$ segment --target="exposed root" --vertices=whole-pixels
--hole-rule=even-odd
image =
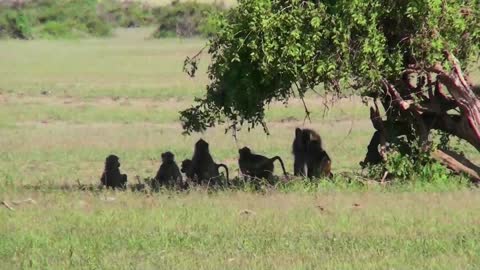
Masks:
[[[33,204],[37,204],[37,202],[31,198],[27,198],[27,199],[15,201],[12,201],[13,204],[18,205],[24,204],[26,203]]]
[[[476,182],[480,181],[480,168],[471,162],[467,159],[458,154],[451,151],[443,150],[437,150],[432,153],[432,157],[439,162],[454,172],[459,174],[463,173],[469,176],[472,181]]]
[[[8,209],[12,211],[16,210],[15,209],[9,205],[6,201],[2,201],[2,205],[3,205]]]

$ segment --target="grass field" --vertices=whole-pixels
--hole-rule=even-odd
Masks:
[[[103,168],[104,157],[113,152],[120,156],[123,170],[133,182],[136,175],[142,178],[154,175],[159,165],[160,153],[172,150],[178,162],[191,156],[194,142],[201,136],[210,142],[214,158],[229,165],[232,171],[236,168],[237,148],[247,144],[260,153],[282,156],[290,172],[293,161],[289,150],[295,127],[303,125],[303,105],[296,99],[288,105],[273,104],[266,115],[272,136],[267,136],[259,129],[239,132],[237,142],[220,127],[190,137],[182,135],[177,112],[190,105],[194,97],[202,94],[207,80],[205,74],[191,80],[181,71],[184,57],[193,54],[204,45],[204,40],[148,40],[149,29],[120,30],[114,38],[104,39],[57,41],[0,41],[0,201],[9,202],[15,209],[0,208],[0,269],[341,269],[478,269],[480,262],[480,192],[456,186],[426,189],[413,187],[386,189],[376,186],[324,186],[310,191],[303,185],[284,191],[268,190],[262,194],[237,191],[210,193],[204,189],[182,194],[165,193],[150,195],[128,192],[123,193],[77,191],[75,183],[96,184]],[[372,131],[367,108],[356,98],[342,100],[325,112],[322,97],[310,95],[307,102],[313,113],[309,126],[319,131],[332,158],[334,173],[357,171],[359,161],[363,159]],[[467,154],[479,162],[478,152],[467,149]],[[13,204],[30,197],[35,203]],[[208,61],[205,57],[201,69],[204,73]],[[479,81],[478,71],[473,76]]]

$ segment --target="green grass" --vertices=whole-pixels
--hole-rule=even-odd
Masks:
[[[150,195],[129,192],[119,193],[102,191],[84,192],[76,188],[77,180],[83,184],[97,184],[106,155],[114,152],[121,157],[122,170],[128,174],[130,182],[154,175],[159,165],[160,153],[171,150],[179,161],[192,156],[193,143],[201,137],[209,141],[215,161],[229,164],[232,176],[237,176],[237,148],[247,144],[258,153],[281,156],[291,172],[293,161],[290,150],[295,127],[304,125],[303,104],[293,99],[288,106],[273,104],[267,111],[268,126],[272,136],[266,136],[260,128],[238,132],[237,141],[229,134],[225,134],[225,126],[208,130],[205,134],[183,136],[177,112],[188,107],[196,96],[201,96],[208,81],[205,74],[208,58],[204,55],[198,78],[191,79],[181,72],[184,56],[194,55],[206,41],[176,39],[154,40],[148,38],[152,29],[119,30],[114,38],[58,41],[35,40],[26,42],[10,40],[0,42],[0,171],[0,202],[4,200],[16,209],[12,212],[0,204],[0,269],[328,269],[477,269],[480,264],[480,212],[478,191],[456,182],[426,184],[421,182],[387,187],[371,184],[347,183],[341,174],[360,171],[358,162],[363,159],[372,130],[367,108],[356,98],[341,100],[325,112],[323,98],[310,94],[306,101],[312,113],[312,122],[305,125],[318,130],[333,161],[333,169],[340,182],[317,185],[298,182],[282,185],[276,190],[267,189],[262,192],[226,191],[212,193],[202,189],[183,194],[163,193]],[[463,147],[473,160],[480,161],[477,151]],[[27,198],[35,199],[36,204],[13,204]],[[472,76],[480,83],[480,75],[477,70]]]
[[[39,95],[45,90],[56,96],[91,98],[110,96],[117,96],[135,98],[168,98],[172,97],[191,98],[196,92],[200,93],[206,82],[206,78],[189,80],[186,75],[182,73],[183,57],[194,54],[205,44],[205,40],[181,40],[177,39],[155,40],[148,38],[150,32],[143,30],[138,31],[122,30],[112,39],[98,39],[55,41],[42,40],[29,42],[23,42],[15,40],[7,40],[0,43],[1,75],[0,90],[5,93],[19,93],[31,96]]]
[[[477,269],[480,264],[479,198],[477,192],[467,191],[444,193],[337,193],[310,195],[273,193],[265,196],[233,192],[211,195],[199,193],[184,195],[146,197],[142,194],[38,193],[29,194],[37,201],[37,205],[23,205],[14,212],[0,211],[0,258],[4,269],[181,269],[306,269]]]

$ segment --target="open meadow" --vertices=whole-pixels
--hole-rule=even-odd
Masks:
[[[0,208],[0,269],[328,269],[478,269],[480,263],[480,191],[460,185],[407,186],[387,188],[371,185],[325,183],[313,188],[300,184],[280,190],[266,190],[262,192],[194,190],[180,194],[166,192],[149,195],[136,192],[82,191],[76,186],[98,184],[106,156],[113,152],[121,158],[121,170],[129,175],[129,182],[153,176],[158,168],[162,151],[173,151],[177,162],[191,157],[194,143],[201,137],[208,141],[215,161],[227,164],[233,176],[237,176],[237,149],[247,144],[256,152],[270,156],[279,155],[286,161],[287,171],[292,172],[293,160],[290,149],[295,127],[304,125],[304,110],[301,101],[292,99],[288,105],[276,104],[268,107],[267,122],[271,135],[265,135],[261,127],[248,132],[246,128],[237,134],[237,141],[220,126],[203,133],[183,137],[178,112],[192,104],[194,98],[203,94],[208,80],[205,73],[209,58],[204,54],[199,76],[192,79],[181,71],[184,58],[195,54],[206,42],[201,39],[149,39],[152,29],[118,30],[114,37],[106,39],[66,40],[0,41],[0,201],[8,202],[14,209]],[[373,130],[368,109],[359,98],[342,99],[333,104],[312,93],[305,101],[312,112],[312,123],[305,124],[319,132],[332,159],[334,174],[358,172]],[[465,147],[465,154],[479,163],[478,151]],[[480,75],[477,70],[472,77],[480,83]],[[31,202],[14,203],[31,197]]]

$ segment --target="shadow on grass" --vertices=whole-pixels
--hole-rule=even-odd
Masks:
[[[166,194],[187,194],[192,192],[209,193],[207,194],[222,192],[245,192],[261,194],[266,194],[275,192],[282,193],[290,193],[294,192],[303,193],[342,192],[365,192],[369,191],[386,192],[440,192],[457,190],[478,188],[479,185],[465,180],[465,178],[457,177],[449,178],[448,181],[437,181],[433,179],[430,181],[408,181],[390,180],[382,182],[365,178],[362,174],[350,173],[340,173],[330,179],[308,179],[288,177],[275,177],[269,180],[261,179],[246,179],[242,177],[237,177],[227,181],[223,178],[212,183],[207,183],[202,185],[191,182],[184,183],[182,186],[156,186],[151,178],[144,178],[143,181],[137,180],[137,183],[129,183],[125,189],[115,189],[107,188],[99,184],[82,184],[79,180],[65,183],[40,182],[33,184],[18,185],[11,183],[5,183],[0,186],[0,191],[19,190],[42,192],[68,192],[66,193],[83,192],[100,193],[108,191],[140,193],[145,194],[153,194],[157,193]]]

